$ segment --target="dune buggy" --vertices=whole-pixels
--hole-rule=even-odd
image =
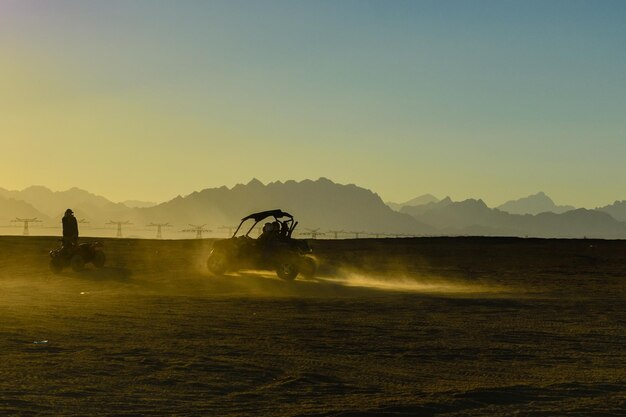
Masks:
[[[242,269],[255,269],[274,270],[279,278],[286,280],[293,280],[300,274],[307,278],[314,277],[317,267],[317,263],[311,252],[308,243],[304,240],[298,240],[291,237],[298,222],[294,222],[293,216],[278,209],[250,214],[242,219],[238,227],[231,238],[215,242],[207,261],[207,266],[210,272],[216,275],[220,275],[228,271],[234,271]],[[259,223],[267,220],[271,220],[264,224],[262,233],[257,239],[253,239],[249,235]],[[244,223],[253,223],[250,227],[243,227]]]
[[[84,269],[86,263],[91,263],[97,268],[103,267],[106,261],[106,257],[102,248],[102,244],[98,242],[91,242],[72,245],[66,245],[50,251],[50,268],[55,273],[60,273],[65,267],[71,267],[75,272]]]

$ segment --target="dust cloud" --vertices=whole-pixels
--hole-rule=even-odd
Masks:
[[[366,273],[347,269],[343,269],[333,276],[320,277],[317,279],[343,286],[365,288],[376,290],[394,292],[425,293],[458,295],[483,294],[507,294],[514,291],[510,288],[484,282],[471,282],[462,280],[413,274],[389,275],[382,273]]]

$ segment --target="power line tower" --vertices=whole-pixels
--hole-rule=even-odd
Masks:
[[[329,230],[328,233],[332,233],[334,237],[334,239],[338,239],[338,235],[341,233],[345,233],[345,231],[343,230]]]
[[[119,238],[123,237],[122,230],[122,225],[129,225],[133,224],[129,221],[113,221],[111,220],[107,223],[105,224],[110,225],[117,225],[117,232],[116,237]]]
[[[374,238],[379,239],[381,235],[384,236],[385,236],[385,234],[378,232],[376,233],[369,233],[369,236],[374,236]]]
[[[162,227],[171,227],[173,226],[169,224],[169,222],[165,223],[151,223],[146,226],[149,227],[157,227],[157,231],[156,236],[157,239],[161,239],[162,237]]]
[[[189,229],[182,230],[182,232],[195,232],[196,234],[196,239],[202,239],[202,232],[207,232],[208,233],[212,231],[203,227],[207,224],[200,225],[196,225],[190,224],[188,225],[192,227]]]
[[[13,222],[22,222],[23,224],[23,235],[25,236],[29,236],[29,223],[33,223],[42,222],[42,221],[35,218],[25,219],[16,217],[15,220],[10,221]]]
[[[360,235],[365,233],[367,232],[361,231],[349,231],[351,232],[346,232],[349,233],[354,234],[354,238],[357,239],[359,239]]]
[[[325,235],[325,233],[321,232],[318,231],[320,230],[319,228],[313,229],[307,228],[308,232],[299,233],[302,235],[310,235],[312,239],[316,239],[318,235]]]

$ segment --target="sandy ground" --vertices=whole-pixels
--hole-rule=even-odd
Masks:
[[[104,269],[54,275],[47,270],[47,251],[58,243],[51,237],[0,237],[0,415],[154,415],[395,416],[626,415],[626,241],[448,238],[312,241],[321,263],[319,279],[281,282],[270,273],[249,271],[218,278],[205,273],[204,262],[213,241],[104,240],[109,263]]]

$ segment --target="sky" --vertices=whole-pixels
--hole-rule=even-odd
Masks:
[[[0,0],[0,187],[18,190],[37,183],[59,191],[76,186],[118,201],[129,199],[163,201],[209,187],[230,186],[257,178],[263,182],[325,178],[342,183],[353,183],[375,191],[386,201],[402,202],[425,193],[461,199],[481,198],[491,205],[543,191],[559,203],[593,208],[626,198],[626,1],[530,0],[511,1],[291,0],[281,1],[49,0]]]

